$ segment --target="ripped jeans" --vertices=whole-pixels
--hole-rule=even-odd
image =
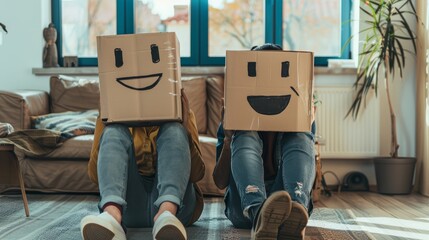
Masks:
[[[240,228],[251,228],[257,211],[266,198],[273,192],[281,190],[286,190],[290,195],[292,200],[301,203],[311,214],[312,206],[311,192],[315,177],[315,169],[314,138],[312,133],[294,132],[279,133],[276,137],[274,157],[278,164],[278,170],[274,181],[268,182],[264,180],[264,168],[262,156],[263,147],[263,143],[258,132],[252,131],[236,131],[232,139],[231,146],[231,174],[229,186],[225,194],[225,203],[226,205],[225,214],[235,227]]]

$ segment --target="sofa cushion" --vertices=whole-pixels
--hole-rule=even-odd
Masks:
[[[206,101],[207,97],[206,88],[206,77],[182,77],[182,86],[189,101],[190,108],[194,113],[196,118],[198,131],[200,133],[206,133],[207,129],[207,116]]]
[[[218,127],[221,120],[221,114],[222,100],[224,96],[224,78],[221,76],[214,76],[207,79],[207,135],[212,137],[216,137]]]
[[[55,150],[44,156],[45,159],[56,159],[60,160],[71,159],[84,159],[88,160],[89,158],[92,146],[94,135],[90,134],[91,135],[83,135],[74,137],[66,141],[59,147],[55,149]]]
[[[0,90],[0,122],[8,123],[12,125],[15,130],[27,129],[31,128],[31,115],[40,115],[49,113],[49,100],[48,93],[44,91],[36,90],[25,90],[3,91]]]
[[[51,102],[50,104],[51,112],[56,113],[68,111],[79,111],[93,109],[99,109],[99,100],[100,96],[99,89],[99,84],[98,80],[79,79],[60,75],[58,76],[52,76],[50,79],[50,92]]]
[[[6,137],[8,135],[14,131],[14,129],[12,125],[8,123],[1,123],[0,121],[0,138]]]
[[[33,128],[38,129],[46,129],[61,132],[62,141],[76,136],[89,134],[93,134],[95,130],[95,123],[98,116],[98,110],[88,110],[84,111],[75,112],[71,111],[60,113],[53,113],[44,115],[36,116],[32,116],[32,122]]]
[[[98,186],[90,180],[87,171],[87,159],[71,159],[71,160],[63,158],[59,161],[52,161],[52,159],[41,158],[39,159],[26,158],[24,159],[19,159],[21,170],[27,191],[56,192],[64,192],[68,193],[72,192],[79,193],[98,193]]]

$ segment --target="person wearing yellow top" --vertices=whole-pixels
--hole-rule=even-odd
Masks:
[[[82,238],[86,240],[97,239],[126,239],[126,227],[136,228],[153,227],[153,233],[154,239],[187,239],[185,227],[195,222],[201,214],[203,207],[203,201],[201,192],[196,183],[203,178],[205,169],[201,156],[198,139],[198,134],[194,115],[182,90],[183,122],[166,122],[158,126],[142,127],[129,127],[117,123],[104,125],[100,119],[97,120],[93,146],[88,167],[88,172],[92,181],[98,183],[101,199],[99,203],[100,214],[96,216],[90,215],[83,218],[81,222],[81,230]]]

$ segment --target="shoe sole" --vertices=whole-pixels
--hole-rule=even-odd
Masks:
[[[254,235],[253,233],[251,239],[266,240],[270,240],[277,239],[278,231],[279,227],[288,217],[291,211],[291,199],[288,193],[284,191],[280,191],[272,194],[264,203],[260,212],[262,220],[259,226],[257,226]]]
[[[291,212],[289,216],[282,225],[279,229],[278,239],[296,240],[300,240],[304,239],[305,233],[303,233],[303,228],[304,230],[307,225],[308,221],[308,214],[306,209],[300,204],[296,202],[293,202]]]
[[[82,231],[83,237],[84,240],[112,240],[114,236],[114,233],[108,229],[100,225],[93,223],[89,223],[84,226]]]
[[[182,234],[180,230],[176,227],[172,225],[166,225],[160,229],[154,239],[159,240],[169,240],[173,239],[182,240],[186,240],[186,239]]]

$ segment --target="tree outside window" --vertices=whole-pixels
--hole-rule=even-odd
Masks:
[[[225,0],[221,1],[217,0],[209,0],[209,56],[225,56],[225,50],[238,50],[243,49],[248,50],[253,46],[262,44],[265,42],[264,9],[264,1],[256,0]]]
[[[134,5],[135,11],[135,15],[134,19],[135,23],[135,33],[154,32],[175,32],[180,44],[180,53],[182,57],[190,57],[190,40],[191,36],[190,17],[190,0],[178,0],[174,1],[166,0],[137,0]]]
[[[348,24],[341,22],[341,0],[283,0],[283,48],[291,50],[305,50],[315,52],[315,56],[341,56],[341,24]]]
[[[62,1],[62,48],[64,56],[71,55],[75,55],[81,57],[93,57],[97,55],[96,36],[101,35],[111,35],[116,34],[116,1],[90,0],[76,0],[72,1]]]

